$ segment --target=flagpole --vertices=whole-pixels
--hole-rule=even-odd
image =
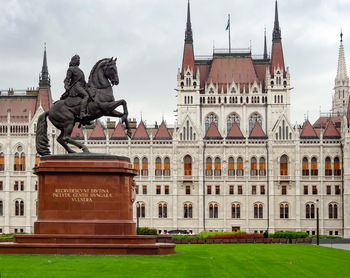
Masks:
[[[231,46],[230,31],[230,14],[228,14],[228,18],[229,30],[229,55],[231,52]]]

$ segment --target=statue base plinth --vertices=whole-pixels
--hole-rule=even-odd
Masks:
[[[39,166],[34,169],[39,178],[39,187],[37,213],[37,220],[34,224],[34,235],[15,235],[15,244],[3,244],[0,248],[0,253],[53,254],[165,254],[174,253],[175,244],[155,244],[155,237],[136,236],[136,226],[133,220],[133,211],[132,207],[134,196],[133,178],[136,172],[132,167],[129,158],[99,154],[73,154],[41,157]]]

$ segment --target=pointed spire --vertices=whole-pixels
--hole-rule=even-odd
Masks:
[[[266,34],[266,27],[265,25],[264,32],[264,59],[268,59],[267,49]]]
[[[347,81],[348,79],[346,64],[344,49],[343,42],[343,34],[341,31],[340,36],[341,40],[340,41],[339,52],[338,61],[338,65],[336,78],[336,85],[338,84],[342,84],[341,80],[342,81]],[[339,83],[337,83],[338,80]]]
[[[185,35],[185,43],[187,43],[192,44],[193,42],[193,38],[191,25],[190,12],[190,4],[189,0],[188,1],[187,17],[187,21]]]
[[[275,19],[274,24],[273,37],[273,41],[277,41],[281,40],[281,31],[279,26],[278,11],[278,7],[277,0],[276,0],[275,5]]]
[[[44,49],[44,54],[43,61],[42,70],[40,74],[39,81],[39,87],[50,87],[50,78],[48,70],[47,61],[46,48],[46,44],[45,42]]]

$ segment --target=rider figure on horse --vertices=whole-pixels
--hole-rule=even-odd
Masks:
[[[80,111],[79,118],[82,119],[88,116],[87,109],[88,101],[90,97],[85,79],[84,73],[79,67],[80,63],[80,59],[79,55],[74,55],[71,59],[64,83],[65,88],[66,92],[62,95],[61,99],[65,99],[69,96],[74,97],[78,96],[82,99],[80,103]]]

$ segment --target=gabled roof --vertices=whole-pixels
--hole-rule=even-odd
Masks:
[[[97,140],[101,140],[106,139],[106,137],[103,130],[101,123],[98,120],[97,123],[95,127],[91,133],[89,137],[89,139]]]
[[[205,139],[222,139],[222,137],[220,133],[217,128],[217,127],[214,122],[211,122],[210,126],[209,127],[205,136]]]
[[[267,137],[258,121],[257,121],[254,126],[249,136],[249,139],[266,139]]]
[[[323,136],[324,139],[337,139],[341,137],[340,133],[339,132],[336,128],[332,121],[330,120],[328,123],[324,133]]]
[[[327,125],[329,120],[330,120],[334,123],[337,123],[342,121],[342,117],[327,117],[323,116],[325,117],[319,117],[315,123],[313,125],[314,128],[323,128],[325,129]],[[350,114],[349,115],[350,117]]]
[[[245,138],[242,133],[237,123],[234,123],[229,132],[227,136],[227,139],[243,139]]]
[[[250,84],[257,80],[257,76],[255,70],[252,59],[251,57],[214,57],[212,63],[210,72],[208,78],[208,82],[212,82],[214,84],[231,84],[232,82],[239,83]]]
[[[36,110],[35,106],[36,106],[37,97],[27,96],[0,96],[0,122],[7,122],[7,115],[9,110],[11,122],[28,122],[29,118],[29,112],[31,112],[30,118],[32,117]]]
[[[312,126],[311,125],[309,121],[308,120],[304,123],[302,131],[300,135],[300,138],[303,139],[317,139],[319,138],[316,132]]]
[[[146,130],[146,128],[143,122],[144,121],[141,121],[135,132],[132,137],[132,139],[141,140],[148,140],[150,139],[148,134]]]
[[[71,137],[74,139],[83,140],[84,138],[84,136],[80,128],[78,128],[79,123],[76,123],[71,134]]]
[[[156,133],[154,137],[153,138],[157,140],[171,140],[172,138],[166,126],[164,120],[159,127],[159,128]]]
[[[111,135],[110,134],[110,139],[120,140],[124,140],[128,139],[121,122],[120,121]]]

